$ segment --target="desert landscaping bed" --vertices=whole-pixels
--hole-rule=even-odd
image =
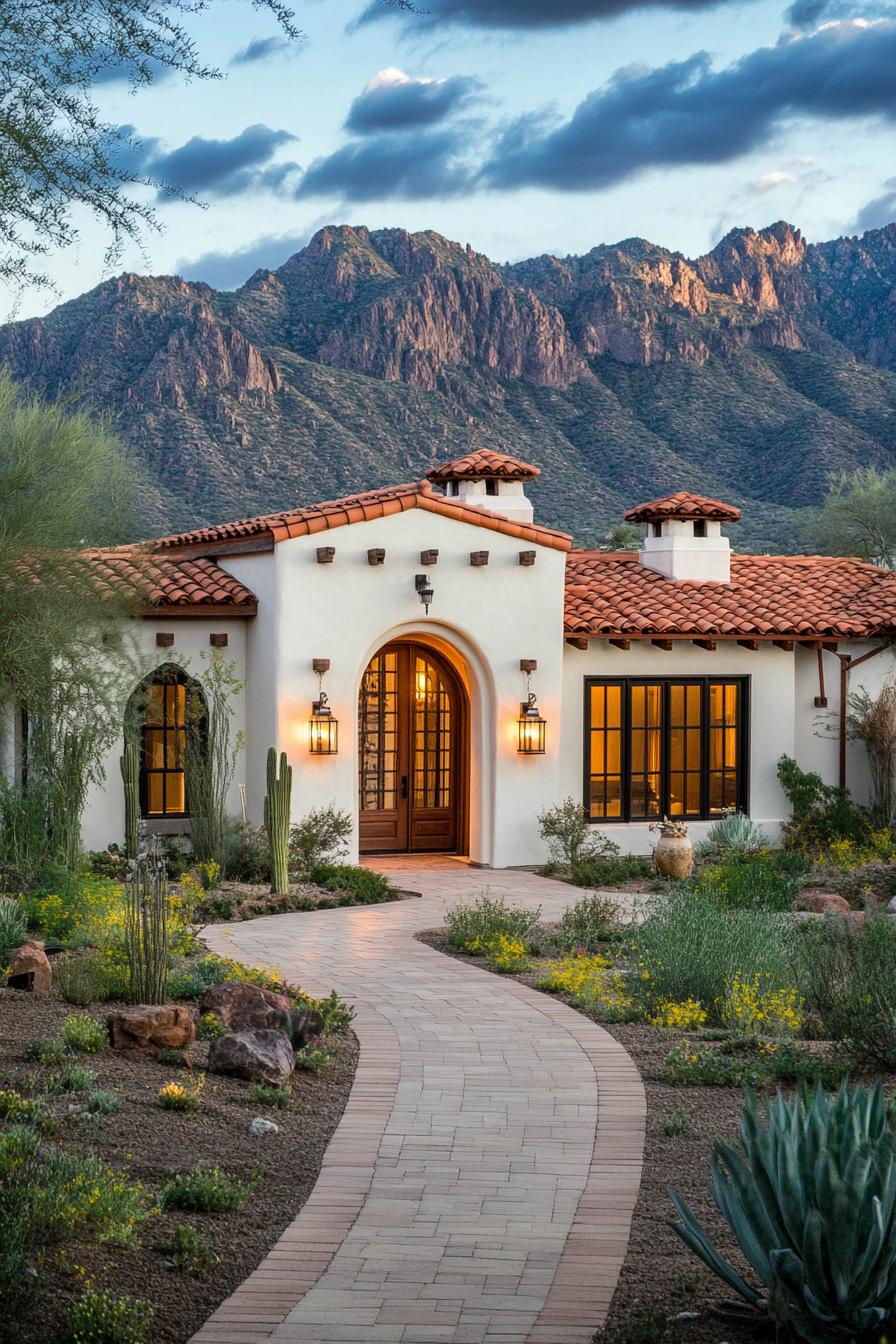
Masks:
[[[88,1286],[148,1301],[155,1308],[150,1338],[160,1344],[182,1344],[261,1260],[310,1195],[326,1148],[344,1110],[357,1062],[358,1044],[350,1031],[326,1037],[329,1062],[316,1073],[297,1070],[291,1077],[292,1095],[284,1109],[258,1102],[251,1082],[207,1071],[209,1044],[199,1039],[185,1052],[189,1067],[107,1048],[77,1057],[77,1064],[94,1073],[88,1088],[48,1097],[53,1126],[46,1141],[66,1151],[95,1154],[106,1165],[144,1188],[155,1210],[137,1225],[133,1244],[120,1246],[80,1237],[48,1248],[28,1266],[34,1284],[24,1303],[0,1317],[0,1340],[26,1344],[46,1344],[66,1337],[66,1322],[71,1306]],[[74,1013],[104,1021],[117,1006],[106,1003],[72,1009],[53,989],[45,995],[0,989],[0,1072],[4,1087],[27,1096],[42,1094],[59,1066],[25,1058],[25,1046],[36,1038],[58,1038],[62,1022]],[[240,1209],[215,1214],[159,1208],[160,1196],[171,1177],[199,1166],[218,1168],[251,1188]],[[160,1107],[159,1090],[170,1081],[192,1089],[202,1079],[200,1105],[190,1114]],[[171,1242],[185,1226],[196,1230],[200,1252],[186,1269],[172,1264]],[[114,1114],[88,1114],[83,1108],[88,1095],[96,1090],[114,1095],[120,1107]],[[250,1122],[261,1115],[279,1128],[258,1136],[249,1133]],[[182,1006],[196,1012],[196,1002]]]

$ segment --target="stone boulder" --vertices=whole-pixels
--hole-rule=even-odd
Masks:
[[[812,913],[821,914],[829,913],[850,914],[852,909],[847,900],[839,894],[821,890],[811,890],[804,893],[801,902],[804,907]]]
[[[28,940],[12,953],[10,963],[8,978],[9,987],[37,993],[46,993],[51,987],[53,979],[51,965],[45,951],[44,943],[37,940]]]
[[[184,1049],[196,1040],[196,1029],[194,1020],[189,1010],[181,1006],[151,1005],[143,1005],[118,1009],[106,1018],[112,1049],[129,1050],[155,1054],[161,1049]]]
[[[200,1003],[200,1014],[214,1014],[229,1031],[238,1033],[249,1030],[264,1029],[284,1029],[293,1005],[287,996],[247,982],[225,982],[211,987],[203,993]]]
[[[279,1084],[287,1080],[294,1071],[295,1064],[293,1048],[288,1037],[282,1031],[262,1028],[231,1033],[216,1039],[210,1043],[208,1067],[210,1072],[229,1074],[251,1081],[259,1080]]]

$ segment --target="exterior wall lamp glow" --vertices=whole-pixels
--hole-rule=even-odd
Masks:
[[[330,660],[315,658],[312,665],[319,681],[318,699],[312,702],[312,709],[309,724],[309,750],[311,754],[322,755],[338,754],[338,720],[334,718],[326,693],[322,687],[322,676],[330,667]]]
[[[526,675],[527,696],[525,701],[521,702],[518,723],[518,754],[533,755],[546,754],[546,721],[540,714],[535,693],[531,689],[531,675],[537,668],[537,661],[532,659],[520,659],[520,668]]]
[[[424,573],[415,575],[415,588],[421,602],[425,608],[425,614],[428,614],[430,605],[433,599],[434,591],[428,575]]]

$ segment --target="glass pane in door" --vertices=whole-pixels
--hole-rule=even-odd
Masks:
[[[424,655],[414,654],[412,692],[414,699],[413,711],[414,721],[413,798],[415,808],[447,808],[451,806],[452,772],[451,767],[452,735],[452,708],[450,691],[438,667]]]
[[[398,656],[395,650],[376,654],[365,672],[359,693],[359,754],[360,810],[365,811],[393,810],[397,804],[397,772]]]

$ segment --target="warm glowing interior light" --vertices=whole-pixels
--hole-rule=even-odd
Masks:
[[[534,695],[530,694],[528,701],[522,703],[520,707],[520,716],[518,722],[518,753],[523,754],[545,754],[546,746],[546,722],[540,715]]]
[[[311,718],[309,724],[309,750],[311,754],[338,754],[338,721],[333,716],[324,696],[320,701],[313,702]]]

